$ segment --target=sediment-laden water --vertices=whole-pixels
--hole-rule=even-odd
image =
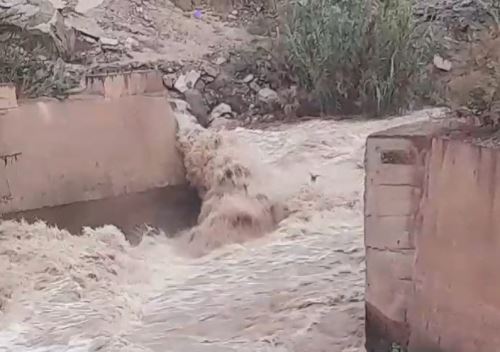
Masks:
[[[264,130],[238,129],[219,133],[225,146],[224,157],[215,162],[215,173],[223,161],[243,168],[244,184],[229,184],[207,174],[206,162],[203,170],[206,180],[194,172],[190,175],[206,188],[203,200],[212,202],[203,215],[195,234],[189,233],[176,239],[146,236],[138,247],[131,247],[113,226],[86,230],[83,236],[73,236],[66,232],[48,228],[42,223],[29,225],[10,222],[0,222],[0,351],[56,352],[61,351],[235,352],[280,351],[308,352],[363,351],[363,324],[364,264],[362,202],[364,174],[363,169],[364,144],[367,134],[392,126],[429,118],[429,112],[420,112],[408,117],[377,121],[340,122],[330,121],[312,121]],[[263,226],[257,221],[277,209]],[[222,226],[223,240],[216,240],[218,226]],[[250,231],[236,233],[242,226]]]

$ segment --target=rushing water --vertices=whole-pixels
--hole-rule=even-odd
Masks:
[[[145,236],[139,247],[130,247],[119,231],[110,226],[93,230],[87,228],[85,236],[72,236],[66,232],[48,228],[42,223],[32,224],[0,223],[0,351],[72,351],[149,351],[230,352],[283,351],[310,352],[363,351],[363,333],[364,255],[362,225],[363,159],[365,138],[369,133],[399,124],[429,118],[425,111],[407,117],[380,121],[341,122],[312,121],[265,130],[238,129],[224,132],[252,149],[264,166],[274,171],[268,189],[286,193],[292,214],[271,234],[243,244],[229,244],[197,259],[181,254],[168,238]]]

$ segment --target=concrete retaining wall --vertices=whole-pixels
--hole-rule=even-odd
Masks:
[[[500,345],[500,337],[496,332],[500,326],[500,277],[497,273],[500,262],[500,187],[500,164],[500,150],[481,147],[459,139],[448,139],[441,127],[429,123],[407,126],[375,134],[368,138],[366,156],[366,173],[365,235],[367,251],[367,287],[366,296],[367,318],[367,342],[369,351],[388,351],[388,345],[393,342],[409,347],[409,351],[478,352],[496,351]]]
[[[68,221],[68,216],[59,215],[59,210],[49,213],[46,209],[84,202],[109,199],[157,190],[165,195],[165,189],[172,186],[186,185],[182,160],[176,149],[176,121],[161,83],[161,76],[148,72],[102,78],[102,88],[97,90],[96,77],[86,90],[94,95],[76,96],[62,102],[51,100],[28,101],[17,104],[10,103],[7,109],[0,110],[0,214],[4,214],[4,218],[24,216],[61,220],[53,222],[64,226],[106,223],[104,207],[96,205],[101,211],[93,213],[101,219],[94,222],[95,216],[79,222],[75,212],[74,221]],[[116,211],[116,205],[108,207],[117,223],[133,214],[134,200],[128,197],[127,211],[120,215]],[[144,195],[139,203],[144,207]],[[12,94],[4,94],[7,98],[12,99]]]

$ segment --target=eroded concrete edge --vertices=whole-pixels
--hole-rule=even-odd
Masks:
[[[413,287],[413,269],[415,257],[415,241],[413,237],[420,222],[419,215],[419,208],[426,176],[425,168],[433,137],[444,127],[440,123],[415,123],[375,133],[368,137],[366,145],[365,166],[366,170],[365,181],[365,238],[367,271],[366,276],[366,338],[368,351],[389,351],[392,343],[397,343],[402,346],[408,346],[410,332],[408,314]]]

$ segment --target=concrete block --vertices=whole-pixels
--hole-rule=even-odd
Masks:
[[[410,234],[413,217],[411,216],[391,216],[383,217],[371,216],[365,218],[365,244],[368,248],[383,249],[412,249],[413,245]]]
[[[365,216],[405,216],[414,214],[418,206],[421,192],[419,188],[410,186],[391,186],[381,185],[379,186],[372,186],[366,189]]]
[[[15,86],[12,84],[0,84],[0,110],[5,109],[10,109],[15,108],[19,105],[17,103],[16,90]]]
[[[150,70],[146,71],[137,71],[125,73],[107,74],[90,75],[86,77],[86,93],[103,96],[108,99],[115,99],[120,97],[144,94],[165,92],[162,76],[161,72],[154,70]]]
[[[0,213],[16,212],[112,197],[185,183],[184,166],[176,148],[176,122],[166,97],[129,96],[116,99],[108,100],[97,97],[79,100],[74,97],[68,101],[30,101],[22,104],[17,109],[7,110],[5,115],[0,117],[2,136],[0,143],[0,155],[11,155],[5,167],[0,168],[0,180],[7,179],[10,188],[11,198],[8,202],[0,203]]]

